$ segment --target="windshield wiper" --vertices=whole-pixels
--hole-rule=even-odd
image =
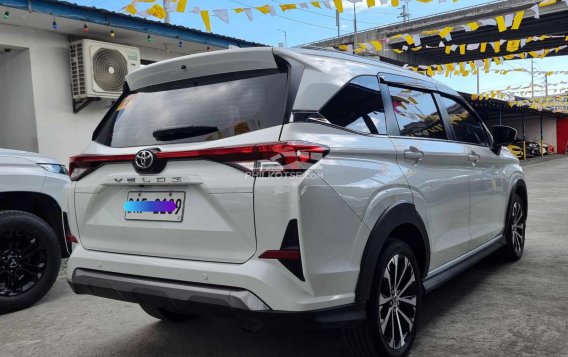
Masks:
[[[172,141],[187,138],[195,137],[212,133],[219,131],[219,127],[209,126],[188,126],[186,127],[179,127],[167,129],[160,129],[153,132],[152,134],[155,139],[161,141]]]

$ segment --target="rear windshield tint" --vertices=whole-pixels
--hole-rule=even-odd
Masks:
[[[287,90],[287,73],[276,73],[272,74],[168,90],[133,93],[123,98],[113,112],[109,113],[95,134],[94,140],[99,143],[114,147],[145,146],[149,145],[200,142],[216,140],[283,124]]]

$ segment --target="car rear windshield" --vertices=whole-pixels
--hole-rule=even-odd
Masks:
[[[285,111],[287,88],[287,74],[282,72],[252,76],[219,82],[192,83],[181,88],[163,90],[144,90],[124,96],[105,118],[95,133],[93,139],[100,144],[115,147],[144,146],[150,145],[212,141],[283,124]]]

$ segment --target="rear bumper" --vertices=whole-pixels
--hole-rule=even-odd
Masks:
[[[337,328],[355,326],[365,320],[365,304],[352,304],[331,308],[300,312],[278,311],[272,310],[259,298],[248,290],[222,286],[215,286],[136,276],[85,269],[75,269],[69,281],[72,290],[78,294],[86,294],[113,299],[162,307],[173,311],[190,313],[230,315],[254,324],[254,326],[281,326],[286,325],[301,326],[307,328]]]

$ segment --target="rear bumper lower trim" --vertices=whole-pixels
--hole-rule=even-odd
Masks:
[[[88,294],[133,302],[140,302],[144,300],[161,300],[173,302],[202,303],[230,308],[255,311],[271,310],[268,306],[254,294],[246,290],[226,287],[207,286],[200,284],[193,284],[164,280],[140,277],[82,269],[76,269],[73,273],[72,279],[69,283],[76,294]]]
[[[74,270],[69,285],[76,294],[85,294],[136,303],[148,304],[168,309],[172,311],[189,313],[230,315],[259,326],[300,326],[304,328],[336,328],[356,326],[364,321],[366,317],[365,303],[353,304],[324,309],[305,311],[279,311],[273,310],[260,299],[250,291],[236,288],[201,284],[197,284],[99,271],[78,268]]]

